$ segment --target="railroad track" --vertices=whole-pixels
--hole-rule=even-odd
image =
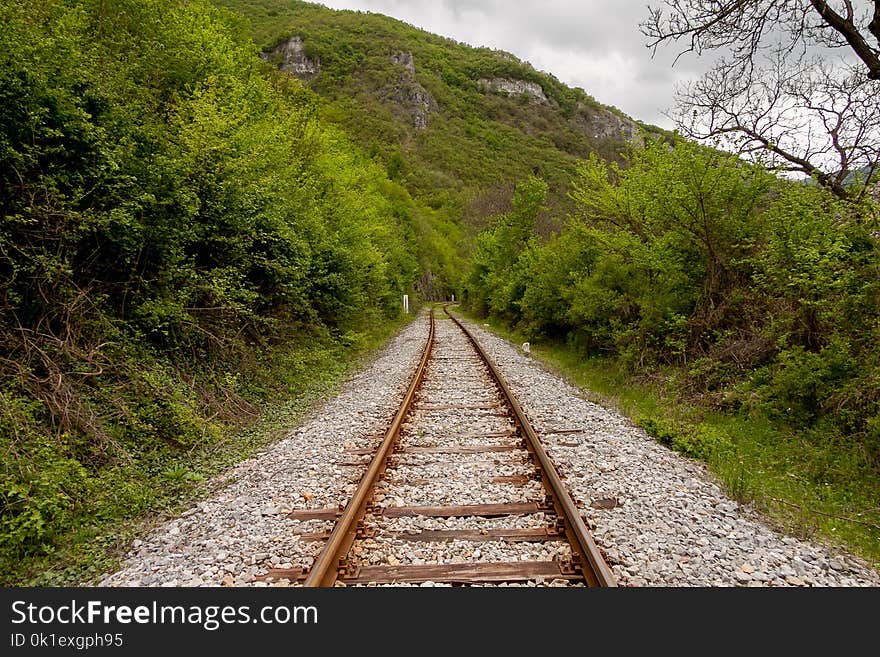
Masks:
[[[322,550],[309,570],[272,570],[261,579],[298,581],[308,587],[375,585],[415,585],[427,582],[463,585],[525,584],[615,586],[614,579],[541,442],[505,381],[473,336],[444,306],[441,320],[431,310],[429,334],[421,360],[404,400],[376,451],[352,451],[352,457],[371,457],[369,465],[346,508],[296,511],[289,517],[301,520],[336,520],[332,532],[302,537],[325,542]]]

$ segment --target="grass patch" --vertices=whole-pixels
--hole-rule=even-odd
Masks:
[[[585,358],[570,346],[550,343],[537,343],[530,341],[532,355],[582,390],[588,398],[631,419],[661,443],[689,457],[705,462],[731,497],[760,511],[777,528],[799,537],[843,548],[867,560],[876,568],[880,560],[880,478],[862,451],[836,436],[832,430],[820,428],[796,432],[754,412],[749,417],[718,412],[677,398],[669,375],[642,382],[628,375],[613,359]],[[516,344],[528,339],[494,319],[481,319],[462,313]]]
[[[3,586],[52,586],[93,585],[102,574],[117,569],[133,540],[144,535],[158,524],[176,515],[213,492],[212,478],[279,440],[325,400],[337,394],[347,376],[376,356],[379,350],[402,326],[415,317],[415,312],[409,318],[380,323],[340,336],[316,336],[272,353],[262,370],[256,373],[245,389],[245,398],[254,399],[253,414],[235,426],[218,424],[219,438],[171,455],[165,453],[102,471],[99,479],[91,481],[95,494],[86,507],[77,510],[77,518],[71,529],[56,537],[44,553],[0,561]]]

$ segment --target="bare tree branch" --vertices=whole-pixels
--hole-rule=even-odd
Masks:
[[[880,45],[880,0],[875,0],[874,5],[874,12],[872,21],[868,25],[868,29]]]
[[[827,0],[665,0],[662,8],[649,7],[649,18],[639,26],[649,40],[648,47],[654,50],[663,42],[689,40],[689,46],[679,54],[729,48],[736,59],[743,61],[752,59],[761,49],[761,44],[784,32],[790,40],[792,46],[800,42],[806,46],[821,44],[836,48],[847,47],[866,65],[869,79],[880,80],[880,0],[861,1],[865,8],[857,12],[851,0],[843,0],[843,16]],[[827,35],[829,28],[835,33],[834,37]],[[869,42],[872,34],[876,43]]]
[[[859,195],[856,172],[869,181],[877,169],[880,142],[880,0],[665,0],[661,7],[649,8],[649,18],[640,27],[649,40],[647,45],[655,50],[661,43],[685,41],[686,48],[678,54],[714,50],[726,53],[700,80],[678,89],[679,108],[673,117],[684,136],[712,141],[782,171],[801,171],[843,198]],[[828,50],[846,50],[845,56],[832,60]]]
[[[855,25],[852,18],[853,13],[851,3],[847,1],[847,17],[842,16],[832,9],[825,0],[810,0],[811,4],[824,20],[845,39],[855,53],[865,64],[868,68],[868,79],[880,80],[880,58],[877,48],[872,48]],[[880,3],[875,1],[874,19],[876,22]]]

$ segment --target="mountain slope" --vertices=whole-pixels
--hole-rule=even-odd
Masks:
[[[547,233],[555,227],[550,217],[563,217],[569,207],[568,190],[577,162],[595,152],[609,160],[620,160],[631,144],[640,142],[639,130],[660,134],[660,129],[640,124],[614,108],[604,106],[580,89],[573,89],[510,54],[486,48],[476,48],[414,28],[407,24],[378,14],[331,10],[319,5],[289,0],[214,0],[247,16],[265,60],[306,81],[325,101],[324,116],[339,124],[386,166],[391,178],[401,181],[416,199],[432,210],[457,250],[491,216],[509,209],[515,182],[533,174],[549,182],[548,211],[539,219],[539,231]]]

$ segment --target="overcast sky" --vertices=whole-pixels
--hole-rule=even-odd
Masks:
[[[434,33],[476,46],[485,46],[509,52],[540,70],[548,72],[569,86],[582,88],[600,102],[617,107],[634,118],[671,129],[673,124],[661,113],[674,105],[673,92],[676,81],[696,77],[704,64],[692,56],[682,57],[673,69],[672,63],[677,53],[674,45],[660,49],[653,58],[637,25],[647,17],[647,5],[654,0],[400,0],[326,0],[319,3],[332,8],[369,11],[388,15]]]

